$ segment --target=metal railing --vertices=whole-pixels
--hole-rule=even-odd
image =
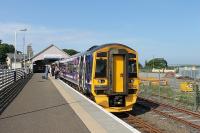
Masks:
[[[31,71],[26,71],[23,69],[10,70],[8,69],[0,69],[0,115],[3,111],[21,90],[23,87],[27,82],[30,78],[32,74]]]

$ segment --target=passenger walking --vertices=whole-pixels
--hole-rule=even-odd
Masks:
[[[51,75],[54,76],[55,75],[54,71],[55,73],[55,67],[53,63],[51,66]]]
[[[59,69],[56,63],[55,68],[55,79],[57,79],[59,75]]]
[[[48,76],[49,68],[47,64],[45,67],[45,79],[48,79]]]
[[[51,68],[52,70],[51,65],[48,66],[49,69],[48,74],[49,72],[51,77],[51,70],[52,72]]]

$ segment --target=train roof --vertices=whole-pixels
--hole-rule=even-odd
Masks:
[[[108,43],[110,44],[105,44],[101,45],[97,46],[99,45],[95,45],[90,48],[86,51],[81,53],[78,53],[69,57],[69,58],[63,60],[66,60],[70,58],[78,57],[84,55],[91,54],[96,51],[100,49],[108,46],[115,45],[122,46],[130,49],[134,51],[135,51],[135,50],[125,45],[118,43]]]
[[[100,49],[108,46],[115,45],[122,46],[130,49],[134,51],[135,51],[135,50],[123,44],[117,43],[108,43],[110,44],[105,44],[98,46],[96,45],[87,50],[87,52],[91,52],[92,53]]]

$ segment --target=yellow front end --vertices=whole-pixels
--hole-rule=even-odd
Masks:
[[[108,51],[111,49],[124,49],[129,53],[136,55],[136,56],[132,58],[128,58],[129,63],[130,62],[135,62],[136,67],[136,73],[138,74],[138,57],[136,52],[126,47],[111,45],[113,46],[106,47],[94,52],[93,55],[93,70],[97,70],[92,72],[92,82],[91,91],[93,96],[96,103],[106,109],[107,111],[112,112],[123,112],[132,110],[134,104],[136,103],[137,95],[139,87],[139,79],[136,77],[127,78],[123,78],[125,74],[124,71],[126,67],[126,65],[124,65],[126,61],[123,55],[118,54],[114,55],[113,54],[112,64],[113,62],[112,74],[113,78],[112,79],[112,87],[110,87],[111,82],[108,76],[111,74],[108,71],[108,67],[112,67],[108,65],[109,60]],[[112,105],[113,100],[117,105],[119,101],[119,108],[118,106],[114,107]],[[104,53],[105,56],[98,57],[98,53]],[[101,64],[107,64],[106,69],[106,70],[103,69],[104,65]],[[112,88],[112,92],[111,94],[110,88]],[[124,95],[125,90],[128,91]],[[123,102],[123,104],[120,103],[121,102]]]

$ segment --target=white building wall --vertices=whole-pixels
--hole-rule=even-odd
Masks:
[[[22,68],[22,63],[21,62],[17,62],[16,61],[16,66],[14,66],[15,63],[12,63],[12,69],[14,69],[14,67],[17,68]]]
[[[7,62],[8,69],[11,69],[11,59],[7,57],[6,60],[6,64]]]
[[[54,46],[51,47],[42,53],[32,59],[32,62],[39,60],[44,60],[44,58],[52,57],[56,57],[57,59],[57,57],[61,58],[65,58],[70,57],[63,51],[62,51],[56,47]]]

